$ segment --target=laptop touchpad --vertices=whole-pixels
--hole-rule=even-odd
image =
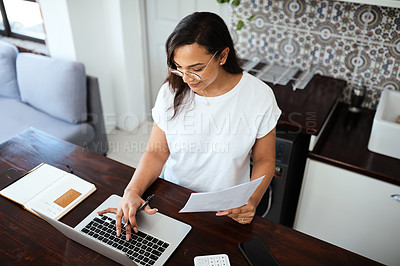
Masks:
[[[143,211],[137,215],[137,223],[139,228],[138,229],[140,230],[153,232],[153,230],[155,230],[163,218],[162,216],[157,213],[150,215]]]

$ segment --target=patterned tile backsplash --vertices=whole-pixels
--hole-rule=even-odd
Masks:
[[[245,22],[245,26],[239,31],[231,30],[239,57],[250,59],[256,57],[269,64],[278,64],[286,66],[294,66],[304,70],[315,67],[317,73],[323,75],[346,80],[348,85],[343,94],[342,100],[348,103],[351,86],[357,82],[358,78],[362,77],[367,88],[366,96],[363,107],[375,110],[382,91],[385,87],[400,91],[400,9],[335,1],[309,0],[242,0],[240,6],[232,9],[232,30],[240,18],[247,18],[254,14],[254,20],[250,22]]]

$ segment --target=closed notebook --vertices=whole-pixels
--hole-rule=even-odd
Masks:
[[[37,210],[56,220],[58,220],[96,190],[95,185],[75,175],[47,164],[42,163],[25,175],[16,181],[0,191],[1,195],[19,204],[32,213],[36,214],[33,209]]]

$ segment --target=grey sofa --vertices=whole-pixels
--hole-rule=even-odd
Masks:
[[[6,42],[0,41],[0,143],[31,127],[38,129],[98,153],[106,155],[108,146],[97,78],[86,75],[84,64],[77,62],[57,59],[29,53],[19,53],[15,46]]]

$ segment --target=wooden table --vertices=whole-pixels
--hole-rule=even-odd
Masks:
[[[281,225],[258,217],[249,225],[241,225],[226,217],[216,217],[214,213],[178,213],[188,199],[191,191],[160,179],[151,186],[146,193],[156,193],[151,205],[161,212],[191,225],[193,228],[168,261],[167,265],[193,265],[193,257],[200,255],[226,253],[229,257],[232,265],[248,265],[236,245],[240,242],[245,241],[257,236],[261,238],[272,254],[281,265],[301,264],[306,265],[368,265],[377,263],[366,258]],[[111,194],[121,194],[135,169],[56,138],[40,131],[31,129],[0,145],[0,187],[5,185],[7,178],[14,178],[42,162],[61,168],[67,164],[72,167],[76,175],[96,184],[98,190],[64,217],[60,221],[73,227]],[[30,264],[39,265],[114,265],[113,261],[67,238],[44,221],[24,210],[18,205],[0,196],[0,261],[2,265]]]

